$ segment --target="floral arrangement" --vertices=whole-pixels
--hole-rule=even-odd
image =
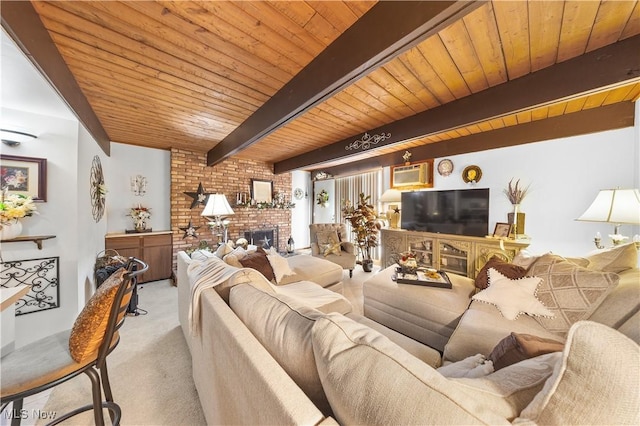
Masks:
[[[397,262],[401,269],[403,273],[410,274],[414,274],[417,270],[418,266],[415,253],[410,252],[405,252],[398,255]]]
[[[0,193],[0,224],[8,224],[17,222],[20,218],[32,216],[35,212],[37,215],[37,209],[32,197],[19,194],[6,194],[3,192]]]
[[[139,205],[130,209],[128,216],[132,217],[134,221],[134,225],[136,229],[146,229],[146,223],[148,219],[150,219],[151,215],[150,208],[144,207]]]
[[[520,182],[519,178],[514,185],[512,177],[509,183],[507,189],[506,187],[503,191],[507,197],[511,204],[521,204],[521,203],[527,194],[529,189],[529,185],[524,188],[520,186]]]
[[[317,197],[317,204],[323,206],[321,207],[325,207],[329,200],[329,195],[325,189],[321,190]]]

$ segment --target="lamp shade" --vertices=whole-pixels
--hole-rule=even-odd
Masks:
[[[620,224],[640,224],[640,191],[637,189],[609,189],[600,191],[593,202],[589,207],[577,220],[582,221],[605,222]]]
[[[224,216],[233,215],[234,212],[228,202],[225,195],[218,193],[209,195],[206,205],[200,216],[209,217]]]
[[[400,191],[396,189],[387,189],[382,195],[379,200],[379,201],[384,203],[399,202],[401,201],[401,191]]]

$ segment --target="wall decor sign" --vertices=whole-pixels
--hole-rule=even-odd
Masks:
[[[99,222],[103,215],[104,215],[106,199],[106,187],[102,168],[99,156],[95,155],[93,159],[90,172],[90,196],[92,207],[92,214],[96,223]]]
[[[268,180],[251,179],[251,198],[257,203],[271,203],[273,200],[273,182]]]
[[[31,287],[28,293],[26,294],[16,302],[16,316],[47,310],[59,307],[59,257],[44,258],[2,262],[0,270],[0,286],[6,288],[13,287],[20,284],[28,285]]]
[[[377,135],[370,135],[366,132],[361,138],[345,146],[345,150],[357,150],[361,149],[364,150],[371,149],[372,145],[376,145],[381,142],[391,137],[391,133],[384,133]]]
[[[0,187],[11,193],[31,196],[34,201],[42,202],[46,202],[46,195],[47,183],[46,168],[47,160],[43,158],[26,157],[7,155],[0,155],[0,164],[1,178]]]

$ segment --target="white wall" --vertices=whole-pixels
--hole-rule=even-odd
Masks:
[[[568,256],[581,256],[595,249],[593,239],[596,232],[601,232],[605,244],[610,245],[607,235],[613,231],[613,224],[574,221],[591,203],[600,189],[613,188],[639,188],[638,171],[640,167],[638,126],[638,118],[635,127],[492,150],[448,157],[454,162],[454,171],[449,177],[442,177],[436,172],[434,178],[434,190],[472,188],[462,180],[461,173],[466,166],[477,165],[483,170],[482,178],[475,188],[490,188],[490,206],[489,229],[491,233],[496,222],[507,222],[507,214],[513,209],[502,191],[512,178],[521,179],[521,184],[530,184],[530,192],[521,205],[521,210],[526,213],[525,231],[531,238],[530,250],[537,253],[551,251]],[[639,233],[637,226],[622,225],[622,233],[629,236]],[[435,166],[441,158],[436,158]]]
[[[109,171],[106,175],[105,179],[108,189],[106,201],[108,221],[107,228],[107,233],[124,233],[126,229],[133,229],[133,219],[127,215],[131,208],[140,204],[146,207],[150,207],[152,216],[148,225],[155,231],[165,231],[171,229],[170,218],[170,151],[140,147],[111,142],[111,151]],[[147,178],[146,193],[142,196],[135,196],[130,189],[130,178],[139,174]]]
[[[313,198],[312,194],[311,177],[309,172],[301,171],[292,171],[292,187],[291,192],[292,196],[297,187],[305,191],[306,197],[300,200],[293,199],[295,206],[292,210],[291,221],[291,226],[292,238],[294,239],[296,248],[310,247],[309,226],[311,222],[311,209]]]
[[[17,126],[27,129],[39,137],[35,140],[23,143],[17,147],[11,148],[1,144],[2,154],[42,158],[47,158],[47,202],[37,203],[39,214],[23,220],[23,235],[56,235],[54,239],[44,241],[40,251],[33,242],[4,243],[0,248],[2,259],[6,261],[28,259],[37,259],[59,256],[59,308],[17,316],[16,321],[16,347],[21,346],[29,342],[67,328],[71,327],[78,312],[78,290],[82,281],[78,274],[79,239],[81,234],[85,239],[95,231],[79,220],[80,193],[78,189],[78,137],[79,127],[76,121],[51,117],[3,108],[2,113],[3,128],[7,125]]]

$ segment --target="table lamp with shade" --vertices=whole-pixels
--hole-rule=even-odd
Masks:
[[[640,224],[640,190],[636,189],[607,189],[605,190],[600,190],[595,199],[586,211],[576,220],[581,221],[602,222],[614,224],[614,233],[609,235],[614,245],[619,245],[629,238],[620,234],[620,226],[623,224],[631,224],[635,225]],[[601,240],[599,232],[597,233],[594,240],[596,247],[600,249],[605,247],[600,244]]]
[[[208,224],[218,237],[218,241],[227,242],[228,238],[228,227],[229,221],[227,216],[235,214],[234,213],[224,194],[219,193],[209,194],[204,210],[201,212],[201,216],[209,220]]]
[[[398,224],[400,216],[399,204],[401,201],[401,191],[392,188],[385,191],[382,195],[380,199],[381,203],[399,203],[397,204],[389,204],[388,209],[386,213],[387,220],[389,221],[389,227],[394,229],[398,228]]]

